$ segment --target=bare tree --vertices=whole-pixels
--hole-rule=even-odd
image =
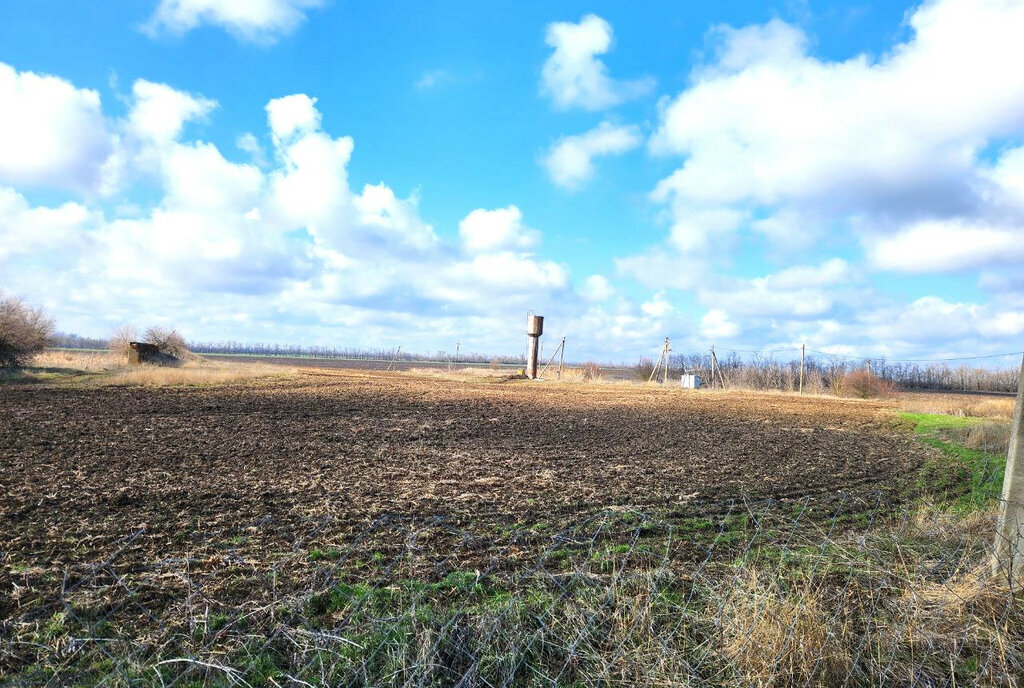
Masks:
[[[134,341],[138,341],[138,332],[136,327],[128,322],[117,327],[110,336],[107,343],[108,349],[112,352],[119,355],[127,357],[130,347],[130,343]]]
[[[146,332],[145,341],[158,347],[161,353],[176,359],[182,360],[188,355],[189,351],[186,341],[174,328],[157,326],[152,326]]]
[[[18,297],[0,295],[0,368],[12,368],[22,366],[48,346],[55,332],[54,321],[41,307],[30,306]]]

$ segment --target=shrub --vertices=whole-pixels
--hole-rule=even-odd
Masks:
[[[28,305],[21,298],[0,295],[0,368],[14,368],[22,366],[48,346],[55,332],[54,321],[42,308]]]
[[[591,361],[583,364],[582,369],[583,379],[586,381],[596,381],[601,379],[602,375],[602,369],[596,362]]]
[[[642,357],[638,363],[633,368],[633,377],[637,380],[643,382],[647,382],[654,370],[655,362],[650,358],[646,357]]]
[[[878,377],[869,371],[865,370],[859,370],[844,374],[837,383],[836,390],[839,396],[855,397],[864,399],[880,397],[887,397],[892,395],[897,391],[894,384]]]
[[[144,342],[157,346],[161,354],[180,360],[182,360],[188,355],[189,351],[187,344],[183,337],[173,328],[155,326],[149,328],[146,332]]]

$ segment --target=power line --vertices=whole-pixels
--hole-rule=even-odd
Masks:
[[[791,348],[785,348],[766,350],[757,350],[735,349],[723,348],[720,350],[734,353],[777,353],[793,351],[800,351],[799,347],[795,347]]]
[[[972,356],[945,358],[925,359],[895,359],[884,356],[856,356],[833,353],[808,349],[807,352],[827,356],[852,360],[875,360],[884,361],[888,363],[919,363],[946,362],[988,359],[1024,355],[1024,352],[1014,352],[977,356]]]
[[[989,359],[1024,355],[1024,352],[1013,352],[987,355],[924,359],[897,359],[884,356],[868,356],[843,354],[807,349],[806,352],[825,356],[850,360],[871,360],[884,361],[888,363],[905,363],[946,362]],[[718,349],[732,353],[767,354],[801,351],[799,347],[783,348],[762,350],[722,348]]]
[[[818,350],[806,349],[806,353],[835,358],[859,361],[869,360],[890,363],[935,363],[992,359],[1024,355],[1024,352],[1011,352],[987,355],[943,358],[932,358],[898,359],[885,356],[866,356],[835,353]],[[800,347],[780,348],[759,350],[755,349],[736,349],[719,347],[717,351],[741,354],[771,354],[791,352],[796,353],[800,351]],[[588,349],[591,356],[606,356],[613,357],[622,355],[622,351],[614,351],[606,349]],[[610,360],[605,362],[612,366],[618,366],[629,367],[628,363],[614,363]],[[680,350],[676,356],[686,356],[685,351]]]

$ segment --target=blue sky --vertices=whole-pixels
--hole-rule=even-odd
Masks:
[[[190,338],[435,350],[517,351],[526,309],[546,314],[550,335],[567,335],[577,355],[624,361],[656,350],[665,335],[683,349],[809,346],[813,349],[896,358],[973,355],[1021,350],[1024,337],[1024,73],[1024,1],[697,3],[360,3],[336,0],[144,0],[80,3],[9,0],[0,7],[0,288],[46,305],[62,330],[102,336],[122,322],[174,324]]]

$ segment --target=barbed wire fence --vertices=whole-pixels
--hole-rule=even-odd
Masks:
[[[855,496],[837,492],[788,500],[739,499],[703,508],[605,509],[558,524],[493,517],[465,525],[442,518],[416,520],[386,515],[355,529],[326,518],[305,523],[289,547],[269,551],[221,533],[194,533],[195,549],[186,556],[148,559],[145,526],[112,543],[103,559],[58,570],[40,566],[8,568],[0,626],[0,682],[8,685],[295,686],[788,685],[1018,685],[1024,676],[1024,598],[1011,576],[990,571],[994,509],[963,516],[946,509],[898,508],[886,492]],[[255,533],[278,523],[239,524],[240,532]]]

